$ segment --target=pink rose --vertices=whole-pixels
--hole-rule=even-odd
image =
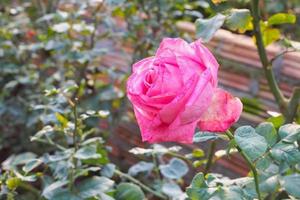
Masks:
[[[147,141],[151,143],[157,142],[172,141],[184,143],[192,143],[195,130],[197,124],[201,131],[214,131],[221,132],[227,130],[231,125],[237,121],[242,111],[242,104],[239,99],[232,96],[227,92],[217,87],[217,78],[218,64],[216,60],[209,50],[198,40],[190,44],[179,38],[174,39],[170,38],[166,38],[161,43],[154,57],[148,57],[138,62],[133,65],[133,72],[129,78],[127,84],[127,94],[129,99],[132,103],[137,121],[141,130],[143,141]]]

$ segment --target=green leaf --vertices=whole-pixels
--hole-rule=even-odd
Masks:
[[[191,185],[193,187],[199,187],[199,188],[203,187],[207,187],[207,185],[205,181],[204,174],[201,172],[197,174],[193,179]]]
[[[199,148],[195,149],[194,149],[192,153],[193,157],[198,158],[200,158],[204,156],[205,154],[203,150],[201,149],[197,149]]]
[[[105,165],[104,165],[103,169],[101,171],[101,175],[106,177],[111,178],[114,174],[116,166],[114,164],[110,163]]]
[[[184,194],[183,193],[179,185],[178,185],[174,183],[164,183],[162,187],[162,192],[173,199],[179,199],[180,196]]]
[[[212,132],[208,132],[207,131],[203,132],[196,132],[193,137],[193,141],[194,143],[205,142],[211,140],[221,139],[225,139],[225,137],[224,137],[220,134]]]
[[[284,119],[283,115],[278,115],[280,116],[272,117],[268,118],[267,121],[267,122],[271,122],[274,126],[275,128],[279,128],[280,126],[284,124],[285,119]]]
[[[145,198],[145,196],[143,192],[140,187],[132,183],[122,183],[118,185],[116,192],[115,199],[118,200],[144,200]]]
[[[92,177],[87,179],[80,182],[76,187],[79,192],[79,196],[83,198],[84,199],[92,197],[108,191],[113,187],[114,183],[115,182],[105,177],[94,176]]]
[[[253,29],[252,22],[251,23],[252,18],[249,10],[247,9],[232,9],[229,16],[226,19],[225,24],[229,29],[234,31],[238,31],[241,33],[243,33],[248,30],[252,30]]]
[[[279,185],[279,177],[278,175],[274,175],[274,176],[269,177],[266,179],[260,182],[259,186],[261,191],[263,192],[270,193],[276,192],[277,189]]]
[[[258,158],[264,154],[267,149],[268,145],[264,137],[263,137],[255,132],[255,129],[250,126],[243,126],[238,128],[235,132],[235,133],[234,137],[238,145],[251,160],[254,160]]]
[[[95,172],[97,172],[101,170],[101,168],[99,167],[92,167],[94,166],[90,167],[82,168],[77,169],[74,178],[75,176],[75,179],[79,177],[83,176],[85,177],[89,175],[89,173],[91,173],[95,174]]]
[[[54,128],[49,125],[45,126],[41,129],[43,130],[38,131],[34,136],[32,136],[30,140],[33,141],[37,140],[48,134],[51,134],[54,130]]]
[[[82,200],[82,198],[81,198],[67,189],[66,188],[62,189],[63,188],[58,188],[54,193],[53,197],[48,199],[51,200]]]
[[[267,46],[272,43],[280,39],[281,34],[280,33],[279,29],[271,28],[266,28],[262,33],[264,45]]]
[[[201,166],[202,165],[206,164],[208,160],[206,159],[202,159],[204,160],[197,160],[193,161],[193,167],[197,168]]]
[[[27,182],[35,182],[37,178],[36,175],[25,176],[16,171],[15,170],[16,177],[17,177],[21,180]]]
[[[96,159],[101,158],[101,155],[97,153],[97,149],[96,145],[92,145],[88,146],[85,146],[79,149],[78,150],[75,154],[74,157],[82,160],[89,159]]]
[[[201,38],[204,42],[208,42],[213,36],[218,29],[222,26],[226,17],[223,15],[218,13],[218,14],[211,18],[207,19],[197,19],[195,23],[196,29],[196,36],[197,38]]]
[[[296,146],[293,144],[284,143],[282,141],[273,146],[273,147],[270,151],[273,158],[278,161],[285,162],[288,164],[292,165],[297,163],[300,162],[300,153]]]
[[[62,151],[58,151],[54,153],[56,154],[52,155],[49,155],[45,156],[44,161],[44,162],[48,163],[46,162],[55,162],[67,159],[71,156],[72,152],[69,148],[68,150]]]
[[[19,188],[20,183],[22,182],[21,179],[20,179],[16,177],[11,177],[13,178],[8,178],[5,183],[6,183],[7,188],[11,190],[15,190],[18,186]]]
[[[22,170],[27,173],[31,171],[37,167],[41,164],[42,164],[42,160],[38,159],[31,159],[33,160],[29,160],[23,167]]]
[[[56,118],[63,128],[66,128],[68,123],[68,119],[66,118],[61,114],[57,112],[55,114]]]
[[[272,161],[270,157],[268,156],[264,156],[256,162],[256,168],[259,170],[264,171],[271,165]]]
[[[150,162],[141,161],[136,164],[130,167],[128,171],[128,174],[132,175],[130,176],[135,176],[139,174],[139,173],[146,172],[148,173],[151,172],[154,166],[154,164]]]
[[[299,191],[300,185],[300,175],[298,174],[291,174],[293,175],[284,176],[280,182],[283,188],[291,195],[297,198],[300,198],[300,189]]]
[[[276,143],[277,139],[277,133],[275,128],[272,123],[268,122],[265,122],[258,125],[255,130],[258,134],[264,137],[270,147]]]
[[[293,24],[296,22],[296,16],[294,14],[282,13],[278,13],[273,15],[268,19],[268,24],[269,26],[274,25],[276,25],[288,23]]]
[[[207,174],[206,181],[203,173],[198,173],[193,179],[191,185],[187,189],[187,194],[190,200],[209,199],[222,199],[226,200],[239,199],[249,199],[251,198],[246,198],[244,190],[247,185],[252,183],[252,179],[247,178],[249,177],[244,178],[234,179],[232,180],[219,174]]]
[[[227,187],[223,187],[220,189],[219,189],[218,193],[217,193],[211,197],[211,199],[215,199],[213,198],[225,200],[242,199],[240,200],[245,199],[243,195],[243,192],[241,188],[233,185],[234,186]]]
[[[287,124],[285,125],[280,127],[278,132],[280,137],[283,140],[281,141],[292,143],[300,139],[300,125],[294,124]]]
[[[186,163],[180,159],[176,158],[172,158],[169,163],[170,164],[164,165],[160,165],[159,167],[162,174],[167,178],[174,179],[178,179],[185,175],[188,171],[188,167]]]
[[[7,170],[11,170],[11,169],[16,167],[18,165],[22,165],[27,163],[28,161],[29,160],[34,159],[36,158],[36,154],[30,152],[27,152],[16,155],[13,155],[6,159],[2,164],[3,169]]]
[[[44,189],[42,193],[43,196],[47,199],[54,199],[55,195],[57,195],[57,194],[62,192],[62,187],[66,185],[67,185],[68,181],[57,181],[44,188]]]

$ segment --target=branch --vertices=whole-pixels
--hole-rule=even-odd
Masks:
[[[121,177],[122,177],[129,180],[130,181],[138,185],[146,191],[151,193],[156,196],[162,199],[167,199],[167,197],[161,193],[156,191],[149,187],[145,185],[141,182],[133,177],[118,170],[115,170],[115,173]]]
[[[245,160],[250,168],[253,174],[255,185],[256,192],[258,196],[258,199],[261,200],[262,200],[260,191],[259,186],[258,174],[256,169],[252,162],[251,161],[238,145],[236,145],[236,147],[239,152]],[[228,130],[227,132],[226,130],[226,134],[230,140],[234,140],[234,137],[232,133]]]
[[[207,163],[205,167],[204,174],[206,175],[209,171],[213,162],[213,160],[215,152],[216,145],[216,141],[212,141],[211,145],[210,143],[209,152],[208,159]]]
[[[283,56],[283,55],[288,53],[300,51],[296,49],[290,49],[288,50],[282,51],[282,52],[275,56],[271,59],[269,64],[272,65],[273,62],[279,57]]]
[[[296,115],[300,101],[300,87],[295,87],[293,91],[293,93],[288,103],[288,106],[286,114],[286,121],[284,122],[288,123],[291,123]]]
[[[251,8],[251,14],[253,18],[254,34],[254,35],[256,39],[256,43],[258,50],[259,55],[264,71],[269,86],[271,91],[273,94],[281,112],[286,113],[285,111],[287,107],[287,101],[281,91],[275,78],[272,68],[268,59],[266,50],[264,45],[260,26],[260,22],[261,18],[260,17],[259,4],[259,0],[252,0]]]
[[[29,191],[37,198],[35,199],[39,199],[41,196],[40,191],[35,188],[31,185],[29,183],[21,182],[19,186],[24,189]]]

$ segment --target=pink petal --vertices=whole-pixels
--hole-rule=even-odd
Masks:
[[[139,110],[135,109],[134,108],[135,113],[141,132],[143,141],[148,141],[149,143],[166,142],[172,142],[188,143],[192,143],[193,139],[194,132],[197,124],[195,123],[188,124],[172,128],[168,126],[162,126],[164,125],[158,126],[153,126],[152,121],[148,120],[142,116],[142,114]]]
[[[200,120],[199,119],[207,109],[210,104],[212,100],[214,89],[209,81],[204,79],[200,79],[199,83],[195,89],[195,91],[200,91],[198,92],[193,94],[189,101],[185,106],[185,110],[180,114],[181,123],[184,124],[190,123],[196,121]]]
[[[203,45],[202,46],[201,40],[198,40],[190,44],[190,45],[194,50],[196,53],[196,55],[200,56],[201,62],[205,66],[210,69],[211,72],[213,76],[213,83],[216,87],[217,85],[217,77],[218,69],[219,65],[217,61],[210,51]]]
[[[189,98],[192,94],[193,93],[197,83],[198,83],[199,77],[198,75],[194,74],[185,85],[178,94],[173,100],[170,104],[166,105],[159,113],[160,118],[163,123],[170,124],[174,121],[180,112],[185,109],[185,104],[188,102]]]
[[[195,51],[194,51],[186,41],[180,38],[164,38],[160,44],[160,45],[157,51],[156,52],[155,57],[172,57],[172,53],[174,55],[186,56],[191,58],[192,57],[196,57]]]
[[[217,88],[214,93],[212,101],[208,109],[201,117],[198,123],[198,127],[203,131],[212,131],[221,132],[225,131],[231,127],[239,118],[241,114],[242,110],[242,105],[241,101],[237,98],[234,97],[229,93],[219,88]]]
[[[154,61],[154,57],[153,56],[151,57],[145,58],[140,61],[135,63],[134,65],[133,63],[132,70],[134,73],[138,73],[138,74],[142,71],[148,68],[152,68],[151,67]]]

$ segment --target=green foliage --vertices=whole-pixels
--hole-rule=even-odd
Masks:
[[[296,21],[296,16],[293,14],[282,13],[278,13],[276,14],[275,14],[270,17],[269,16],[268,22],[267,20],[269,26],[272,25],[276,25],[289,23],[294,24]]]
[[[197,174],[185,193],[183,189],[189,169],[199,170],[204,164],[208,165],[221,157],[242,151],[257,170],[259,189],[265,199],[282,198],[300,198],[299,189],[300,154],[299,150],[300,130],[299,125],[293,124],[284,125],[284,119],[282,115],[268,119],[269,123],[262,123],[255,128],[244,126],[237,129],[233,139],[228,139],[223,133],[197,132],[194,137],[195,143],[223,140],[228,142],[228,148],[216,151],[214,155],[197,148],[190,153],[183,154],[178,146],[167,147],[155,144],[149,148],[134,147],[130,152],[142,160],[129,168],[127,174],[120,172],[117,166],[110,162],[108,155],[110,150],[106,142],[107,136],[114,128],[124,110],[124,85],[127,75],[126,71],[113,64],[101,64],[105,55],[114,51],[113,46],[124,44],[133,48],[133,61],[154,54],[154,50],[163,37],[174,37],[181,36],[175,24],[180,20],[196,20],[197,37],[201,37],[205,43],[210,40],[218,29],[222,27],[241,33],[253,30],[252,19],[249,9],[237,9],[227,5],[235,5],[248,4],[249,0],[229,1],[214,1],[160,0],[154,1],[136,0],[108,1],[65,1],[57,6],[54,1],[37,1],[15,2],[5,1],[0,7],[0,94],[0,150],[9,150],[9,157],[1,164],[0,199],[68,199],[72,200],[91,199],[102,199],[106,200],[119,199],[148,199],[150,193],[160,199],[185,199],[186,195],[191,199],[254,199],[258,197],[255,191],[254,173],[249,173],[249,177],[230,179],[218,174]],[[296,16],[290,12],[290,7],[296,5],[295,1],[288,4],[282,1],[273,4],[274,0],[265,7],[272,15],[262,12],[263,16],[271,16],[267,20],[260,23],[264,45],[268,45],[280,39],[286,48],[297,49],[288,39],[282,38],[281,30],[290,30],[283,25],[296,23]],[[99,117],[106,126],[99,127]],[[254,102],[256,108],[262,111],[258,102]],[[256,109],[251,113],[259,113]]]
[[[252,22],[252,18],[249,10],[247,9],[235,9],[231,10],[229,15],[226,19],[225,24],[230,30],[237,31],[241,33],[243,33],[248,30],[252,30],[253,29]]]
[[[249,126],[242,126],[244,127],[239,127],[235,132],[235,133],[234,137],[237,144],[253,162],[255,160],[264,154],[267,149],[267,142],[264,137],[256,133],[255,129]]]
[[[294,174],[292,175],[288,175],[282,178],[281,182],[282,186],[288,193],[297,198],[300,198],[300,194],[299,190],[300,184],[300,175],[298,174]]]
[[[287,124],[280,127],[278,131],[274,128],[273,124],[269,122],[265,122],[258,125],[255,129],[249,126],[245,126],[239,127],[235,132],[234,137],[234,141],[232,148],[236,147],[243,151],[244,155],[249,158],[254,165],[258,173],[259,187],[263,197],[268,198],[273,197],[286,196],[285,191],[291,198],[299,198],[298,186],[299,176],[300,150],[299,151],[300,125],[292,124]],[[218,174],[207,174],[205,177],[202,173],[198,173],[194,178],[191,184],[187,189],[187,194],[190,199],[208,199],[212,198],[225,199],[252,199],[257,198],[254,181],[253,174],[249,174],[250,177],[247,177],[235,179],[229,179]],[[214,155],[217,156],[218,152]]]
[[[121,18],[126,21],[128,31],[123,35],[126,43],[130,44],[134,51],[133,54],[133,62],[155,54],[155,49],[164,37],[176,37],[180,36],[180,32],[177,28],[176,23],[179,19],[188,20],[196,16],[202,16],[202,14],[196,10],[197,3],[186,0],[157,0],[153,1],[139,0],[126,0],[122,6],[118,7],[113,11],[113,15]]]
[[[256,127],[255,132],[262,136],[263,136],[267,143],[269,147],[272,147],[277,141],[277,133],[275,128],[272,123],[269,123],[265,122],[260,124]]]
[[[130,183],[123,183],[119,184],[116,190],[116,200],[135,200],[139,199],[141,200],[145,199],[145,196],[143,192],[140,188],[140,187],[134,184]]]
[[[166,178],[173,179],[178,179],[185,175],[188,171],[188,167],[185,162],[177,158],[172,158],[168,164],[164,165],[160,165],[159,167],[161,172]]]
[[[227,140],[227,138],[222,135],[218,134],[219,133],[207,132],[197,132],[194,134],[193,141],[195,143],[204,142],[209,140],[213,140],[220,139]]]
[[[193,179],[191,185],[187,189],[187,194],[190,200],[207,199],[222,199],[226,200],[237,199],[252,199],[250,195],[251,195],[248,187],[251,182],[251,178],[241,178],[232,180],[221,175],[217,174],[208,174],[204,177],[203,173],[198,173]]]
[[[177,199],[175,198],[179,199],[184,198],[185,194],[184,193],[178,185],[174,183],[164,183],[162,187],[162,192],[172,199]]]
[[[62,96],[56,100],[61,103],[53,105],[47,103],[49,96],[58,94],[57,88],[64,90],[72,90],[77,97],[81,99],[81,109],[93,109],[107,111],[116,113],[122,103],[118,106],[112,104],[117,100],[122,100],[124,95],[122,85],[114,83],[124,81],[126,77],[124,73],[112,66],[108,68],[98,63],[109,49],[109,46],[101,46],[101,42],[105,41],[119,38],[114,30],[115,22],[111,17],[110,10],[104,10],[107,2],[99,3],[92,3],[88,1],[74,3],[74,7],[67,11],[62,8],[57,8],[50,1],[37,4],[33,1],[21,3],[16,8],[13,3],[9,3],[1,10],[0,48],[1,56],[0,65],[3,66],[0,71],[0,116],[1,120],[0,127],[3,132],[0,137],[1,144],[0,149],[9,148],[12,152],[16,152],[29,150],[38,152],[41,148],[36,144],[29,144],[28,138],[42,126],[51,121],[59,121],[65,129],[69,125],[64,112],[65,100]],[[87,12],[93,13],[88,21],[83,14]],[[108,98],[99,98],[104,93]],[[100,32],[98,28],[106,23]],[[45,90],[48,96],[42,95]],[[98,98],[103,103],[99,104]],[[11,14],[12,9],[15,13]]]
[[[224,22],[226,17],[225,16],[221,14],[218,14],[213,17],[208,19],[197,19],[195,23],[196,29],[196,34],[197,38],[201,38],[204,42],[208,42],[213,36],[218,29],[222,26]]]

